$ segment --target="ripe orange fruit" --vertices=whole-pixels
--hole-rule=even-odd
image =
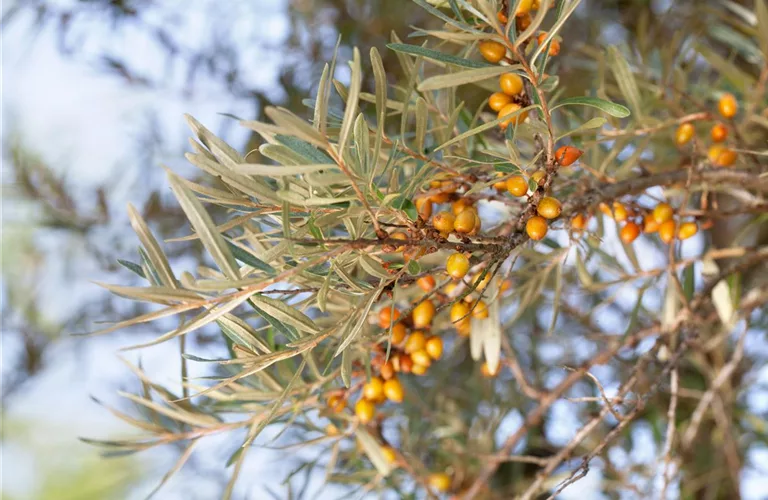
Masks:
[[[355,413],[361,423],[366,424],[373,420],[375,413],[375,407],[374,403],[368,400],[364,399],[360,399],[355,406]]]
[[[497,18],[499,22],[505,25],[508,21],[508,17],[506,13],[502,10],[497,13]]]
[[[640,232],[640,227],[634,222],[630,221],[620,229],[620,237],[622,241],[626,244],[630,244],[639,236]]]
[[[410,354],[418,350],[423,349],[426,343],[426,338],[423,332],[418,330],[411,333],[406,340],[404,350],[406,353]]]
[[[527,111],[525,112],[519,113],[504,120],[499,124],[502,129],[504,129],[511,124],[518,124],[524,121],[527,117]],[[516,103],[510,103],[500,110],[498,114],[498,118],[500,119],[505,116],[509,115],[521,109],[520,105]]]
[[[419,364],[413,364],[412,371],[413,374],[419,376],[425,375],[429,367]]]
[[[538,214],[543,217],[547,219],[553,219],[557,218],[560,214],[562,209],[561,203],[556,198],[545,196],[539,202],[537,209]]]
[[[488,104],[490,108],[494,111],[498,112],[505,106],[511,102],[511,97],[503,92],[497,92],[492,94],[489,98]]]
[[[327,403],[330,410],[335,413],[340,413],[345,409],[346,405],[346,401],[343,397],[336,395],[330,396]]]
[[[528,183],[524,177],[520,175],[516,175],[507,179],[506,183],[506,187],[509,192],[514,196],[521,197],[526,195],[528,191]]]
[[[512,282],[510,279],[506,279],[502,281],[500,288],[502,292],[506,292],[512,288]]]
[[[398,231],[398,232],[391,233],[390,238],[398,240],[404,241],[408,240],[408,236],[404,233]],[[405,245],[400,245],[402,246],[397,246],[395,249],[396,252],[400,252],[404,250],[406,248]]]
[[[668,221],[672,218],[674,214],[674,210],[669,204],[665,203],[659,203],[653,210],[652,214],[653,218],[657,224],[661,224]]]
[[[529,13],[516,17],[516,25],[517,29],[521,32],[525,30],[529,27],[532,22],[532,17]]]
[[[522,77],[515,73],[507,73],[500,76],[499,85],[503,93],[509,96],[514,96],[521,93],[524,88],[524,83]]]
[[[506,49],[504,45],[496,41],[492,41],[484,41],[479,44],[479,50],[482,55],[487,61],[495,64],[502,60],[506,53]]]
[[[472,232],[477,224],[478,214],[474,208],[468,208],[458,214],[455,219],[454,226],[455,231],[461,233],[468,233]]]
[[[526,231],[529,237],[533,240],[538,241],[544,238],[548,230],[547,220],[540,216],[533,216],[527,221],[526,226]]]
[[[425,346],[425,350],[432,359],[437,360],[441,357],[443,350],[443,342],[441,338],[436,336],[432,336],[427,339]]]
[[[456,282],[449,282],[449,283],[445,285],[443,289],[443,293],[448,296],[452,296],[454,293],[458,285]]]
[[[460,198],[453,202],[451,206],[453,214],[457,216],[462,212],[468,208],[472,208],[474,203],[471,199],[467,198]]]
[[[413,362],[410,355],[403,353],[397,353],[392,356],[392,362],[395,372],[410,373],[413,366]]]
[[[415,204],[419,215],[423,220],[428,221],[432,213],[432,201],[427,198],[424,197],[416,199]]]
[[[523,16],[527,14],[531,11],[534,1],[535,0],[521,0],[515,13],[516,16]],[[443,491],[445,490],[440,490]]]
[[[646,233],[653,233],[657,231],[659,227],[659,223],[655,220],[652,214],[645,214],[644,219],[643,231]]]
[[[385,380],[389,380],[394,376],[395,372],[394,366],[391,360],[389,360],[382,365],[380,369],[380,373],[381,377]]]
[[[586,226],[587,221],[586,217],[582,214],[576,214],[571,220],[571,229],[578,231],[583,230]]]
[[[435,307],[433,303],[430,299],[426,299],[418,304],[413,310],[412,317],[413,324],[415,328],[424,328],[429,327],[435,314]]]
[[[495,182],[493,185],[493,188],[500,192],[502,192],[506,190],[507,183],[506,179]],[[504,174],[500,172],[497,172],[496,177],[499,178],[504,176]]]
[[[549,50],[548,52],[550,56],[556,56],[559,54],[561,46],[559,41],[553,38],[550,43]],[[538,35],[537,40],[539,45],[543,45],[546,38],[548,34],[547,32],[543,32]]]
[[[542,179],[546,176],[546,172],[543,170],[539,170],[535,172],[534,172],[531,177],[534,182],[538,185]]]
[[[464,254],[458,252],[453,254],[447,259],[446,268],[447,273],[454,279],[462,279],[466,275],[469,270],[470,265],[469,260]]]
[[[401,343],[405,338],[407,333],[406,328],[404,324],[400,322],[392,325],[391,332],[391,342],[393,345],[397,345]]]
[[[556,150],[555,154],[555,158],[559,165],[564,166],[569,166],[578,160],[583,153],[583,151],[571,146],[562,146]]]
[[[445,473],[432,473],[428,478],[428,483],[430,487],[438,492],[445,492],[449,490],[451,486],[451,479],[449,475]]]
[[[625,221],[628,217],[628,213],[625,206],[619,202],[613,202],[613,217],[616,221],[621,222]]]
[[[687,239],[693,236],[698,232],[698,228],[696,222],[685,222],[680,225],[678,232],[678,239],[683,240]]]
[[[738,110],[738,104],[734,96],[729,93],[725,93],[719,100],[718,105],[718,109],[720,113],[723,117],[728,119],[732,118],[737,114]]]
[[[415,366],[420,366],[429,367],[431,364],[431,358],[426,350],[427,349],[421,349],[411,353],[411,357]]]
[[[721,123],[716,123],[712,128],[710,133],[712,141],[717,142],[722,142],[726,140],[728,136],[728,130],[726,126]]]
[[[385,459],[388,464],[393,464],[396,462],[397,458],[395,450],[392,447],[388,446],[383,446],[382,449],[382,453]]]
[[[479,300],[476,304],[472,310],[472,316],[477,319],[486,319],[489,315],[488,308],[487,304],[483,301]]]
[[[470,309],[468,305],[462,301],[453,303],[450,312],[450,321],[456,325],[458,325],[465,322],[468,323],[469,319]]]
[[[373,401],[379,400],[383,393],[384,382],[381,378],[377,377],[372,377],[368,383],[364,384],[362,391],[363,397],[368,400]]]
[[[383,388],[383,392],[387,399],[394,402],[399,403],[403,401],[404,393],[403,387],[400,382],[397,378],[392,378],[384,382]]]
[[[429,292],[433,290],[436,285],[436,279],[431,275],[426,275],[428,276],[423,276],[419,278],[416,282],[419,287],[425,292]]]
[[[690,123],[683,123],[677,128],[675,135],[675,141],[678,146],[682,146],[689,142],[695,134],[695,127]]]
[[[442,233],[449,233],[453,231],[454,229],[455,216],[451,212],[443,211],[438,213],[434,216],[432,221],[433,227]]]
[[[708,151],[708,158],[715,166],[726,167],[733,165],[737,158],[737,153],[721,144],[713,144]]]
[[[676,231],[676,224],[673,219],[669,219],[659,225],[658,233],[660,238],[664,243],[669,244],[674,240]]]
[[[395,321],[399,318],[401,314],[399,310],[395,308],[390,305],[388,305],[379,310],[378,316],[378,323],[381,328],[388,329],[393,321]]]

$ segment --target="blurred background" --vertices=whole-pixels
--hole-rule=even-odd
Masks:
[[[190,136],[182,113],[192,115],[242,152],[257,149],[259,140],[237,125],[233,118],[260,119],[265,105],[280,105],[308,115],[302,100],[311,97],[323,64],[331,58],[338,39],[340,60],[346,61],[355,45],[366,55],[371,46],[379,47],[393,82],[398,77],[394,53],[383,48],[393,30],[405,39],[411,25],[425,26],[436,21],[408,0],[163,0],[6,0],[2,6],[2,431],[2,499],[144,499],[176,459],[177,450],[167,449],[106,460],[77,437],[115,438],[129,429],[92,398],[120,407],[117,390],[136,390],[135,378],[119,357],[140,365],[157,380],[170,384],[179,379],[178,347],[165,344],[139,352],[118,350],[165,330],[160,322],[88,340],[71,335],[99,329],[99,324],[142,313],[142,305],[114,298],[92,281],[128,284],[135,278],[115,260],[134,258],[138,244],[125,213],[128,202],[136,206],[160,238],[167,239],[188,233],[184,217],[170,193],[161,164],[189,177],[199,174],[182,159]],[[637,24],[676,26],[669,12],[672,0],[584,0],[565,32],[559,74],[572,94],[591,84],[580,72],[579,56],[582,46],[631,43]],[[223,464],[235,445],[223,439],[197,455],[155,497],[166,499],[218,498],[228,474]],[[277,479],[285,468],[270,463],[270,451],[251,454],[250,471],[238,483],[239,498],[286,497],[285,488]],[[193,269],[200,249],[177,241],[165,247],[178,269]],[[222,348],[216,335],[202,330],[189,338],[199,356]],[[674,1],[676,12],[692,14],[707,1]],[[346,81],[347,66],[340,64],[335,78]],[[756,477],[755,498],[766,498]]]

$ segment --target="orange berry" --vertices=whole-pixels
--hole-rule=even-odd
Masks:
[[[661,224],[668,221],[672,218],[674,214],[674,210],[669,204],[665,203],[659,203],[653,210],[652,214],[653,218],[657,224]]]
[[[415,328],[425,328],[430,326],[436,311],[433,303],[430,299],[426,299],[418,304],[413,310],[412,317],[413,324]]]
[[[375,413],[375,407],[374,403],[368,400],[364,399],[360,399],[355,406],[355,413],[361,423],[366,424],[373,420]]]
[[[639,236],[640,232],[640,227],[634,222],[630,221],[620,229],[620,237],[622,241],[626,244],[630,244]]]
[[[408,236],[405,233],[401,232],[395,232],[390,235],[390,239],[394,239],[404,241],[408,240]],[[405,245],[400,245],[402,246],[397,246],[395,249],[396,252],[400,252],[404,250],[406,248]]]
[[[556,218],[560,215],[562,208],[561,204],[556,198],[545,196],[539,202],[537,209],[538,214],[543,217],[547,219],[552,219]]]
[[[403,353],[399,353],[392,356],[392,362],[395,372],[410,373],[412,369],[413,362],[410,355]]]
[[[547,173],[543,170],[538,170],[532,174],[531,178],[537,185],[540,184],[540,181],[545,178],[546,174]]]
[[[738,104],[734,96],[729,93],[725,93],[719,100],[718,105],[718,109],[720,113],[723,117],[728,119],[732,118],[737,114],[738,110]]]
[[[397,459],[397,456],[395,451],[392,447],[388,446],[383,446],[381,451],[387,463],[391,465],[395,463]]]
[[[502,60],[506,53],[506,49],[504,45],[496,41],[484,41],[479,44],[479,50],[482,55],[487,61],[495,64]]]
[[[424,221],[428,220],[432,214],[432,201],[428,198],[421,197],[423,198],[416,198],[415,205],[419,215]]]
[[[326,435],[331,436],[331,437],[339,435],[339,430],[336,426],[332,424],[328,424],[325,428],[325,431]]]
[[[506,280],[503,280],[500,286],[501,292],[505,292],[511,289],[512,287],[512,281],[508,279],[504,279]]]
[[[613,202],[613,217],[616,221],[621,222],[627,220],[628,214],[626,207],[622,203],[618,202]]]
[[[461,233],[469,233],[474,230],[474,229],[477,224],[478,215],[474,208],[469,208],[459,213],[456,217],[454,224],[455,231]]]
[[[728,130],[726,126],[721,123],[716,123],[712,128],[710,133],[712,141],[717,142],[722,142],[726,140],[728,136]]]
[[[587,219],[583,214],[576,214],[571,220],[571,229],[578,231],[582,230],[586,227]]]
[[[494,111],[498,112],[505,106],[511,102],[511,97],[503,92],[497,92],[492,94],[489,98],[488,104],[490,108]]]
[[[507,73],[500,76],[499,85],[503,93],[509,96],[514,96],[521,93],[524,88],[524,83],[522,77],[515,73]]]
[[[644,216],[643,227],[643,232],[648,233],[653,233],[657,231],[659,227],[659,223],[654,219],[653,215],[649,213]]]
[[[425,350],[432,359],[437,360],[441,357],[443,350],[443,342],[441,338],[436,336],[431,336],[433,337],[428,338],[425,345]]]
[[[392,378],[383,383],[383,392],[387,399],[394,402],[399,403],[403,401],[404,391],[401,382],[396,378]]]
[[[449,475],[445,473],[432,473],[428,478],[428,483],[430,487],[438,492],[445,492],[449,490],[451,486],[451,479]]]
[[[524,177],[520,175],[516,175],[507,179],[506,183],[506,187],[509,192],[514,196],[521,197],[526,195],[528,191],[528,183]]]
[[[378,317],[378,323],[381,328],[388,329],[393,321],[395,321],[399,318],[401,314],[399,310],[389,305],[379,310]]]
[[[412,373],[415,375],[421,376],[425,374],[426,374],[428,367],[420,364],[413,364],[412,369]]]
[[[415,366],[419,366],[428,367],[431,365],[431,358],[426,350],[427,349],[421,349],[412,353],[411,357]]]
[[[441,232],[448,233],[452,232],[454,229],[455,216],[451,212],[443,211],[436,214],[433,218],[432,223],[434,228]]]
[[[418,330],[411,333],[406,340],[404,351],[409,354],[410,354],[418,350],[423,349],[426,343],[426,338],[423,332]]]
[[[533,240],[538,241],[544,238],[548,230],[547,220],[540,216],[533,216],[527,221],[526,226],[526,231],[529,237]]]
[[[335,413],[340,413],[345,409],[346,405],[346,401],[343,397],[336,395],[332,395],[334,396],[329,397],[327,403],[330,410]]]
[[[380,373],[381,377],[385,380],[389,380],[394,376],[395,372],[394,366],[391,360],[386,362],[381,366]]]
[[[528,113],[526,110],[525,112],[519,113],[504,120],[499,124],[502,129],[506,129],[511,123],[516,125],[522,122],[527,118]],[[521,109],[520,105],[516,103],[510,103],[500,110],[498,114],[498,118],[500,119],[517,111]]]
[[[395,345],[402,343],[405,338],[407,333],[406,328],[404,324],[400,322],[392,325],[391,332],[391,343]]]
[[[446,268],[447,273],[454,279],[462,279],[466,275],[469,270],[470,265],[469,260],[464,254],[458,252],[453,254],[447,259]]]
[[[446,191],[438,193],[437,193],[429,197],[429,200],[433,203],[439,204],[441,203],[445,203],[450,200],[450,193]]]
[[[696,222],[685,222],[680,225],[678,232],[678,239],[683,240],[687,239],[693,236],[698,232],[698,228]]]
[[[726,167],[733,165],[737,158],[737,153],[721,144],[715,144],[710,147],[708,151],[708,158],[715,166]]]
[[[548,50],[550,56],[557,56],[560,51],[560,42],[553,38],[550,43],[549,52]],[[547,32],[541,32],[537,37],[537,41],[539,45],[543,45],[546,38],[548,34]]]
[[[490,281],[491,277],[491,272],[486,273],[484,277],[481,280],[482,271],[477,273],[474,277],[472,281],[473,286],[474,286],[476,291],[483,291],[487,285]]]
[[[602,202],[601,202],[598,207],[601,212],[607,216],[612,218],[613,214],[612,210],[606,203]]]
[[[570,146],[562,146],[556,150],[555,154],[555,158],[559,165],[564,166],[569,166],[578,160],[583,153],[583,151],[577,148]]]
[[[529,14],[525,14],[523,15],[519,15],[516,19],[516,25],[517,29],[521,32],[525,30],[529,27],[532,22],[532,16]]]
[[[465,210],[472,207],[474,202],[470,199],[466,198],[460,198],[453,202],[451,206],[453,214],[457,216],[458,215]]]
[[[496,370],[492,372],[489,367],[488,363],[484,361],[481,367],[481,373],[483,377],[490,378],[495,378],[498,374],[498,370],[499,366],[497,366]]]
[[[373,401],[379,400],[383,393],[384,382],[381,378],[373,377],[370,381],[364,384],[362,391],[363,397],[368,400]]]
[[[499,22],[506,25],[508,21],[508,17],[506,13],[502,10],[497,13],[497,18]]]
[[[669,244],[674,240],[676,231],[676,224],[673,219],[669,219],[659,225],[658,233],[660,238],[664,243]]]
[[[534,0],[521,0],[519,4],[515,13],[516,16],[523,16],[529,13],[533,6]]]
[[[495,182],[493,185],[493,188],[500,192],[502,192],[506,190],[507,183],[506,179]],[[496,177],[499,178],[504,177],[504,174],[500,172],[497,172]]]
[[[423,276],[419,278],[416,282],[419,287],[425,292],[429,292],[433,290],[436,285],[436,279],[431,275],[426,275],[428,276]]]
[[[488,308],[487,304],[483,301],[479,300],[476,304],[472,310],[472,316],[476,319],[486,319],[489,315]]]
[[[468,323],[469,321],[470,308],[466,303],[462,302],[455,302],[452,306],[450,312],[450,318],[451,322],[457,325],[464,323]]]
[[[684,145],[691,141],[691,140],[695,134],[695,127],[690,123],[683,123],[677,128],[675,135],[675,143],[679,146]]]

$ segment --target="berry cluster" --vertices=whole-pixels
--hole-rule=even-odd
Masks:
[[[738,157],[737,153],[724,144],[728,137],[728,127],[722,123],[715,123],[710,130],[710,138],[712,142],[707,153],[707,158],[712,165],[719,167],[729,167],[735,164]],[[729,120],[734,118],[738,111],[738,104],[734,96],[730,93],[726,93],[718,100],[718,111],[722,117]],[[691,141],[696,136],[696,130],[694,124],[689,121],[680,125],[675,133],[674,139],[676,144],[682,147]]]

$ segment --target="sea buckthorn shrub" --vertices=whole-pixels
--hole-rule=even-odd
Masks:
[[[282,443],[317,450],[317,460],[301,459],[293,474],[320,474],[330,483],[408,498],[536,498],[555,494],[598,467],[604,480],[596,487],[604,495],[664,496],[673,485],[687,498],[733,498],[749,451],[757,417],[733,389],[731,379],[755,375],[743,361],[745,336],[764,334],[766,287],[746,276],[768,260],[759,232],[766,219],[768,118],[766,92],[766,8],[706,12],[716,29],[707,35],[695,30],[661,41],[647,25],[636,46],[585,47],[565,33],[580,0],[453,0],[420,4],[440,28],[393,34],[389,45],[326,64],[307,109],[267,108],[268,122],[242,120],[240,124],[261,136],[261,164],[225,143],[194,118],[187,117],[194,136],[187,160],[210,176],[211,183],[188,180],[168,171],[168,183],[191,224],[185,238],[205,247],[209,257],[194,270],[175,269],[139,213],[128,209],[141,246],[135,262],[120,261],[146,281],[144,287],[106,286],[117,295],[158,304],[157,310],[100,331],[172,318],[177,324],[137,349],[163,342],[181,342],[182,392],[168,389],[135,366],[145,390],[128,396],[142,411],[121,415],[141,431],[142,437],[118,442],[90,440],[110,451],[134,451],[171,444],[184,450],[175,472],[203,439],[223,433],[233,437],[225,497],[231,496],[247,455],[258,452],[266,426],[280,427]],[[655,462],[614,461],[617,453],[629,452],[643,425],[659,459]],[[225,354],[214,359],[183,339],[199,331],[213,332]],[[576,66],[590,74],[590,90],[574,94],[558,71]],[[396,52],[402,79],[390,80],[380,50]],[[207,206],[227,208],[227,220],[212,220]],[[374,74],[374,88],[362,88],[364,70]],[[336,79],[341,65],[348,65],[348,79]]]

